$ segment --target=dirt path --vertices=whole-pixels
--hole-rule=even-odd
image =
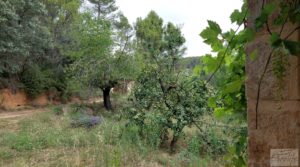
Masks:
[[[5,111],[1,112],[0,110],[0,119],[9,119],[23,117],[32,115],[36,113],[46,112],[49,111],[49,108],[45,107],[46,108],[34,108],[26,109],[22,109],[18,111]],[[93,103],[98,103],[102,102],[103,99],[101,98],[92,98],[92,99],[83,102],[90,104]],[[67,105],[63,106],[66,107],[67,107]],[[71,102],[70,104],[72,104]]]
[[[35,109],[23,109],[20,111],[2,112],[0,112],[0,119],[7,119],[21,117],[29,116],[33,114],[38,113],[49,111],[47,108],[37,108]]]

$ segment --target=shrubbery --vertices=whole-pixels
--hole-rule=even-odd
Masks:
[[[52,112],[56,115],[58,116],[63,114],[64,112],[61,106],[56,106],[52,108]]]
[[[134,124],[140,127],[139,135],[150,144],[157,146],[167,142],[171,136],[171,144],[170,142],[171,149],[173,149],[177,141],[182,134],[183,128],[191,125],[205,113],[209,112],[206,102],[209,95],[209,91],[203,83],[195,77],[188,77],[184,76],[180,78],[174,87],[167,92],[163,92],[159,84],[155,79],[151,78],[151,75],[156,75],[150,72],[146,72],[138,79],[131,98],[132,104],[126,111],[126,115],[129,120],[130,124]],[[173,135],[168,134],[168,130],[171,130]]]
[[[65,90],[66,86],[64,79],[62,78],[53,71],[50,69],[43,69],[39,66],[37,64],[33,64],[33,65],[27,68],[23,73],[21,80],[27,93],[30,97],[35,97],[42,93],[47,91],[48,90],[52,90],[54,89],[58,91],[62,92]]]

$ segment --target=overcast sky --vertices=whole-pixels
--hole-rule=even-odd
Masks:
[[[165,22],[172,22],[179,25],[183,25],[182,31],[187,41],[186,43],[187,51],[186,56],[200,56],[210,52],[210,47],[202,42],[203,41],[199,35],[199,34],[207,25],[207,20],[213,20],[219,23],[223,30],[228,30],[231,28],[235,28],[236,26],[231,24],[229,16],[234,9],[240,9],[242,4],[242,0],[116,0],[117,4],[121,10],[131,23],[135,22],[137,17],[144,17],[152,10],[156,11],[159,16],[163,18]]]

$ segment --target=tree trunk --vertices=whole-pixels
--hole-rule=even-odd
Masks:
[[[173,138],[170,144],[170,151],[171,153],[175,153],[176,149],[175,146],[176,148],[177,139],[178,141],[178,136],[173,136]]]
[[[110,98],[110,92],[111,88],[109,87],[110,88],[105,88],[103,89],[103,93],[104,107],[108,110],[112,110],[112,106]]]

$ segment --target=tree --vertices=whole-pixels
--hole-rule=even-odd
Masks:
[[[77,48],[71,52],[71,56],[76,60],[73,67],[77,72],[76,72],[84,83],[91,88],[99,88],[102,90],[103,94],[104,105],[107,110],[111,110],[112,106],[110,96],[111,89],[121,80],[128,79],[134,75],[134,58],[130,50],[132,46],[131,41],[132,29],[128,22],[127,18],[124,15],[120,14],[112,20],[102,17],[94,17],[92,13],[84,13],[76,25],[74,35],[75,41],[74,48]]]
[[[44,5],[42,2],[33,0],[2,0],[0,3],[0,49],[0,75],[3,81],[7,79],[9,83],[1,85],[5,87],[10,86],[14,88],[19,79],[19,76],[26,66],[31,63],[35,62],[44,57],[47,56],[46,52],[51,47],[50,34],[48,29],[43,23],[44,17],[45,19],[47,13]]]
[[[143,127],[147,127],[148,121],[154,117],[161,126],[161,130],[160,137],[162,142],[166,141],[166,137],[167,129],[171,129],[174,133],[170,145],[171,150],[174,151],[175,146],[178,139],[182,133],[183,128],[192,124],[204,113],[206,108],[207,90],[204,84],[199,84],[199,77],[190,77],[183,74],[175,68],[178,61],[183,55],[185,50],[183,46],[185,40],[180,30],[180,28],[171,23],[164,25],[162,19],[152,10],[145,19],[138,18],[136,25],[136,34],[138,43],[140,47],[139,53],[144,55],[145,64],[142,72],[137,81],[133,94],[133,111],[129,113],[131,121],[141,126],[141,134],[145,134]],[[154,116],[149,115],[150,113]]]
[[[96,11],[98,18],[101,16],[102,17],[104,17],[114,12],[118,9],[115,4],[115,0],[87,0],[91,3],[95,5],[94,8],[95,12]]]
[[[68,46],[71,42],[71,39],[70,34],[73,22],[75,21],[78,16],[79,12],[79,9],[81,5],[81,0],[43,0],[47,11],[48,15],[47,19],[45,19],[46,24],[49,29],[51,33],[51,37],[53,41],[54,47],[50,50],[48,54],[50,54],[52,59],[55,64],[59,63],[63,61],[62,59],[65,59],[65,55],[64,50],[66,50]]]

